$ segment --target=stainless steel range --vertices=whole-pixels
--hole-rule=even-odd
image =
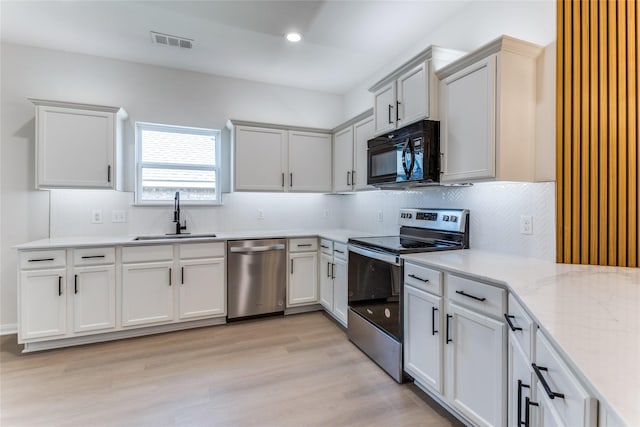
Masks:
[[[469,211],[458,209],[401,209],[399,215],[400,235],[349,239],[348,292],[348,335],[350,340],[398,382],[403,382],[402,351],[403,332],[402,328],[403,310],[402,298],[403,290],[403,262],[401,254],[469,248]]]

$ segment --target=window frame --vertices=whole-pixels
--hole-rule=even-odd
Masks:
[[[135,180],[134,203],[137,206],[171,206],[175,202],[172,200],[142,200],[142,168],[155,168],[185,170],[210,170],[214,172],[216,185],[215,188],[215,200],[190,200],[180,199],[181,206],[213,206],[222,205],[221,190],[221,184],[220,180],[221,176],[221,130],[187,126],[169,125],[147,122],[135,122]],[[142,138],[141,131],[148,130],[166,132],[181,133],[195,135],[213,135],[215,139],[215,157],[213,166],[202,164],[158,163],[157,162],[147,163],[142,162]]]

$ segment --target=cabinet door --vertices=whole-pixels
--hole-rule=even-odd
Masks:
[[[354,149],[353,151],[354,134],[353,127],[350,126],[334,135],[334,148],[333,157],[334,161],[333,165],[334,171],[333,179],[334,185],[334,191],[338,192],[351,191],[354,183],[353,178],[354,168],[353,157]]]
[[[49,106],[37,106],[37,165],[38,187],[45,187],[113,188],[115,132],[115,113]]]
[[[226,315],[225,259],[220,257],[215,259],[205,259],[185,260],[181,262],[180,276],[179,281],[180,285],[179,300],[179,319],[187,319],[197,317],[203,317],[222,316]]]
[[[404,369],[416,379],[421,384],[429,387],[438,393],[443,395],[442,346],[441,318],[442,314],[442,298],[435,296],[411,286],[404,285]]]
[[[289,255],[289,267],[290,271],[289,278],[289,285],[287,295],[287,307],[300,305],[313,304],[318,302],[318,287],[317,283],[318,277],[318,269],[317,271],[318,262],[317,253],[293,253]]]
[[[144,325],[166,322],[173,320],[173,286],[175,282],[172,269],[173,262],[158,262],[154,263],[128,264],[122,265],[122,326]]]
[[[373,187],[367,185],[367,178],[368,160],[367,156],[368,144],[368,140],[373,137],[374,125],[374,120],[372,116],[354,125],[354,170],[352,176],[352,180],[355,190],[373,189]]]
[[[66,334],[66,276],[65,269],[54,269],[56,270],[21,271],[19,295],[20,301],[19,310],[20,341],[34,338],[51,337]]]
[[[320,277],[320,302],[328,312],[333,312],[334,308],[334,282],[332,277],[333,271],[333,256],[323,253],[320,256],[320,269],[319,273]]]
[[[287,132],[279,129],[259,128],[237,126],[234,130],[234,187],[236,191],[285,191],[285,174],[287,170]]]
[[[457,182],[466,180],[494,178],[496,174],[495,168],[496,156],[496,56],[493,55],[443,80],[440,85],[441,149],[443,153],[442,182]]]
[[[333,275],[334,279],[334,315],[346,328],[347,324],[347,311],[348,307],[347,296],[348,292],[347,281],[347,261],[339,258],[334,257],[334,271]]]
[[[317,133],[289,131],[289,190],[294,191],[317,192],[330,192],[332,185],[332,158],[331,135]]]
[[[518,343],[518,339],[509,332],[508,350],[508,426],[517,426],[524,425],[525,415],[527,411],[526,402],[526,397],[534,401],[533,393],[534,389],[533,376],[529,359],[525,352]],[[530,426],[537,425],[534,418],[538,412],[533,408],[529,407],[530,421]]]
[[[506,368],[505,327],[503,323],[449,302],[448,311],[450,317],[446,319],[445,337],[451,340],[446,346],[447,355],[446,368],[447,379],[446,394],[450,403],[477,426],[503,426],[506,421],[506,409],[505,372]]]
[[[374,93],[374,134],[379,135],[394,130],[396,127],[396,86],[395,81],[383,87]]]
[[[398,78],[397,83],[398,110],[397,114],[398,120],[397,127],[399,128],[430,116],[429,111],[429,87],[428,82],[429,62],[424,62],[414,68]]]
[[[74,332],[80,332],[111,329],[115,328],[116,311],[115,304],[116,300],[115,289],[115,265],[84,267],[75,268],[73,282],[73,294]]]

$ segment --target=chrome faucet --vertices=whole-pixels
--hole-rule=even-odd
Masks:
[[[185,225],[181,225],[180,220],[180,195],[178,190],[175,194],[174,201],[174,217],[173,221],[176,225],[176,227],[175,234],[180,235],[178,234],[182,234],[182,230],[186,230],[187,228],[187,224],[185,219],[184,224]]]

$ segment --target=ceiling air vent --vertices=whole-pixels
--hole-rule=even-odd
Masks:
[[[151,34],[152,42],[160,45],[177,47],[187,49],[191,49],[193,46],[193,39],[190,39],[151,31],[150,34]]]

